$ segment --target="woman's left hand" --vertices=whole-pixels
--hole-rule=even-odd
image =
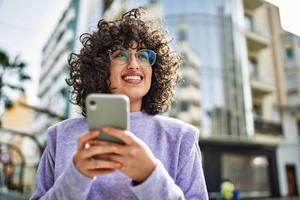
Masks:
[[[129,177],[134,181],[140,183],[147,179],[154,169],[156,165],[156,159],[151,151],[147,145],[133,134],[131,132],[113,128],[111,127],[106,127],[101,129],[105,132],[111,135],[119,138],[124,141],[125,145],[115,145],[117,148],[116,153],[107,155],[106,159],[117,162],[122,164],[122,168],[118,169]]]

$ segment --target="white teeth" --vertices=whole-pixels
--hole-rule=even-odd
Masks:
[[[139,76],[126,76],[122,79],[127,80],[141,80],[141,77]]]

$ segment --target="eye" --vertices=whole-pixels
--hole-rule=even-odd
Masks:
[[[140,51],[138,55],[138,57],[141,61],[145,61],[149,62],[149,56],[147,51]]]
[[[128,59],[129,57],[128,53],[125,51],[117,51],[113,53],[112,56],[113,59]]]
[[[128,56],[126,52],[121,52],[116,56],[122,58],[127,58]]]

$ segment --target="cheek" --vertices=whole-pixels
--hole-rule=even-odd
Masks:
[[[151,86],[152,78],[153,73],[152,75],[152,69],[150,69],[148,73],[147,71],[147,78],[148,76],[147,83],[150,87]]]
[[[109,79],[111,82],[112,83],[116,82],[120,76],[121,72],[119,68],[118,70],[118,68],[114,66],[110,66],[110,75]]]

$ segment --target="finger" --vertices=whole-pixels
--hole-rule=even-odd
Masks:
[[[100,141],[96,139],[97,140],[91,140],[86,142],[86,144],[89,144],[91,146],[102,145]]]
[[[126,131],[122,131],[124,130],[117,129],[110,127],[105,127],[101,129],[103,131],[110,135],[114,136],[120,139],[125,142],[125,144],[129,145],[133,143],[134,141],[133,136],[125,132],[128,132]]]
[[[114,154],[110,154],[106,156],[107,159],[114,162],[122,164],[124,166],[128,160],[128,158],[126,158],[126,157]]]
[[[113,161],[101,160],[93,159],[89,159],[91,160],[86,161],[85,165],[87,166],[86,170],[103,169],[115,169],[113,170],[121,168],[122,166],[121,164]]]
[[[118,152],[118,148],[115,146],[110,146],[106,145],[108,146],[93,146],[87,149],[84,149],[81,154],[81,157],[84,158],[90,158],[97,155],[102,154],[116,153],[117,150]]]
[[[84,149],[88,149],[92,146],[100,145],[99,140],[90,140],[86,142],[84,146]]]
[[[114,152],[115,153],[111,155],[124,155],[122,156],[130,155],[133,148],[131,147],[133,146],[128,146],[124,145],[126,146],[122,145],[118,145],[120,146],[115,146]]]
[[[108,157],[109,154],[103,154],[99,155],[96,155],[92,157],[93,159],[104,160],[109,160]]]
[[[105,141],[99,140],[99,144],[105,146],[121,146],[119,144],[107,141]],[[100,134],[101,134],[101,133],[100,132]]]
[[[99,131],[97,130],[95,131],[91,131],[84,134],[79,137],[77,141],[77,146],[79,150],[84,149],[85,145],[86,142],[98,136],[99,135]]]
[[[119,146],[118,144],[110,142],[105,141],[101,141],[97,139],[95,140],[91,140],[86,142],[85,144],[85,148],[90,148],[91,146],[95,146],[99,145],[104,146]]]

